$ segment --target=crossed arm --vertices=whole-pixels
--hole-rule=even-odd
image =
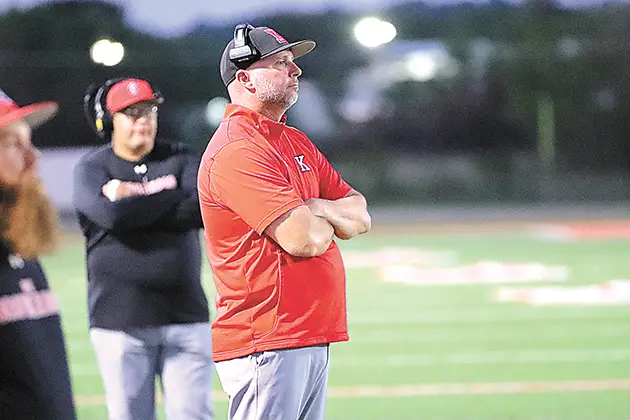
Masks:
[[[315,198],[303,201],[283,172],[279,169],[278,158],[258,146],[254,146],[244,138],[222,147],[215,155],[212,165],[201,180],[214,197],[224,206],[229,208],[260,234],[268,236],[289,254],[298,257],[312,257],[321,255],[327,250],[335,235],[342,239],[348,239],[368,231],[371,226],[371,220],[367,211],[366,200],[359,192],[350,188],[347,184],[319,151],[313,149],[312,164],[318,166],[319,192],[318,197],[339,198],[334,200]],[[278,216],[280,209],[289,209]],[[269,224],[266,217],[275,217]],[[257,229],[263,225],[262,231]]]
[[[157,219],[171,210],[181,201],[185,194],[180,190],[171,190],[163,191],[157,194],[141,197],[128,196],[123,198],[127,188],[119,183],[110,183],[110,178],[106,170],[101,166],[88,164],[81,162],[75,169],[75,177],[73,199],[75,209],[95,224],[106,230],[121,230],[145,228],[154,223]],[[106,188],[110,196],[116,195],[115,201],[111,201],[103,194]]]
[[[150,223],[143,227],[157,230],[173,232],[183,232],[188,230],[201,229],[203,226],[196,189],[187,187],[191,183],[186,183],[185,175],[182,179],[182,184],[178,189],[183,192],[177,203],[161,210],[154,207],[148,209],[148,211],[156,213],[157,219],[151,219]],[[128,198],[132,200],[135,198],[141,201],[145,201],[146,195],[141,195],[131,186],[138,183],[126,182],[116,179],[112,179],[102,186],[102,194],[112,202],[116,203]]]
[[[287,212],[274,221],[265,229],[265,233],[269,236],[289,254],[300,257],[310,257],[322,255],[328,248],[334,236],[343,239],[348,239],[368,231],[371,227],[371,219],[367,209],[366,199],[357,191],[353,189],[343,198],[336,200],[330,200],[315,198],[307,200],[304,205],[299,206]]]
[[[310,199],[306,201],[306,205],[314,215],[325,219],[334,228],[334,233],[339,239],[346,240],[367,232],[371,227],[371,218],[367,210],[367,203],[365,198],[357,191],[353,189],[343,198],[336,200],[330,200],[315,198]]]
[[[180,185],[175,189],[165,190],[149,195],[138,195],[130,183],[112,179],[107,170],[103,166],[81,162],[75,169],[75,178],[73,198],[75,209],[89,220],[103,229],[120,231],[151,228],[169,231],[182,231],[201,228],[202,224],[196,190],[196,161],[192,158],[185,163]]]

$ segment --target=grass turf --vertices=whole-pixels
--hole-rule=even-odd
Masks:
[[[330,395],[327,406],[327,418],[333,420],[473,420],[543,420],[620,420],[630,418],[630,390],[623,384],[620,389],[538,391],[526,387],[516,392],[502,392],[503,383],[543,383],[630,380],[630,306],[558,307],[533,307],[520,303],[498,303],[491,298],[496,285],[422,286],[383,282],[373,268],[348,269],[348,299],[350,342],[333,345],[331,352]],[[344,253],[376,250],[383,247],[398,246],[437,251],[454,251],[460,264],[487,260],[515,263],[535,262],[569,267],[569,285],[589,284],[630,277],[630,241],[605,239],[575,242],[555,242],[525,234],[522,230],[458,231],[452,228],[444,232],[389,233],[386,229],[339,244]],[[57,254],[42,260],[52,286],[60,300],[80,420],[103,420],[107,419],[101,383],[88,335],[86,311],[86,287],[83,246],[79,238],[67,242]],[[226,419],[227,405],[216,378],[215,410],[217,420]],[[474,384],[496,383],[497,392],[474,394]],[[211,275],[204,261],[204,279],[210,302],[212,295]],[[379,386],[363,396],[352,395],[353,390]],[[407,395],[396,391],[398,385],[417,390]],[[448,394],[449,384],[458,384],[463,390]],[[427,385],[444,386],[427,393]]]

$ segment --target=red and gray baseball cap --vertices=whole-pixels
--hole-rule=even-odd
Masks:
[[[155,91],[149,82],[145,80],[136,78],[130,78],[119,81],[112,85],[107,94],[106,99],[106,108],[113,114],[138,102],[153,101],[160,105],[163,101],[163,98],[159,92]]]
[[[247,34],[248,41],[247,45],[251,47],[255,55],[252,59],[244,61],[240,63],[230,59],[230,51],[234,48],[235,42],[234,38],[228,43],[221,57],[220,68],[221,76],[225,86],[227,86],[233,81],[238,70],[247,68],[256,61],[285,50],[291,50],[295,58],[301,57],[314,49],[317,44],[311,40],[304,40],[293,42],[287,41],[284,37],[274,30],[268,27],[255,27],[249,26],[248,35]]]
[[[11,98],[0,89],[0,128],[18,120],[24,120],[30,127],[34,128],[45,122],[54,116],[57,112],[59,108],[57,102],[42,102],[28,105],[21,107],[16,104]]]

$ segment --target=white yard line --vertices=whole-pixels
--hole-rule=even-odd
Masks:
[[[570,343],[614,339],[628,339],[630,335],[630,322],[621,322],[598,327],[587,332],[581,333],[566,329],[564,325],[555,326],[550,324],[536,329],[535,335],[527,336],[515,334],[513,329],[508,326],[501,328],[494,328],[490,331],[481,331],[477,329],[464,329],[460,327],[441,327],[433,331],[410,334],[381,325],[369,330],[351,331],[350,335],[352,344],[428,344],[453,344],[489,346],[503,344],[528,344],[533,341],[542,342]],[[93,351],[86,331],[79,334],[66,334],[68,347],[75,352]]]
[[[556,364],[575,363],[624,362],[630,360],[630,348],[603,348],[590,350],[558,349],[538,349],[518,351],[490,351],[468,352],[438,354],[434,353],[419,353],[376,355],[348,356],[331,356],[331,364],[335,369],[352,368],[358,366],[403,366],[466,365],[498,365],[521,364],[545,364],[552,363]]]
[[[503,328],[494,328],[489,331],[481,331],[477,329],[469,328],[465,329],[458,326],[444,327],[430,331],[412,334],[398,330],[393,330],[386,326],[380,326],[370,329],[351,332],[351,343],[356,344],[365,344],[398,343],[405,344],[418,343],[435,344],[444,343],[481,344],[488,343],[492,345],[497,344],[524,344],[536,341],[570,342],[577,340],[581,343],[585,340],[626,339],[630,336],[630,322],[620,322],[609,325],[600,326],[587,332],[580,332],[568,329],[563,325],[549,325],[538,327],[533,335],[527,336],[516,334],[510,326],[503,326]]]
[[[449,311],[441,310],[421,312],[415,311],[405,315],[395,311],[378,313],[349,314],[348,321],[350,325],[363,325],[396,324],[400,325],[419,324],[433,325],[444,324],[469,324],[488,323],[489,327],[495,324],[500,324],[524,322],[569,321],[589,321],[600,320],[628,322],[629,311],[615,311],[595,313],[590,309],[586,311],[551,311],[541,314],[540,309],[527,308],[521,311],[491,310],[465,311],[465,308],[460,309],[449,308]]]
[[[630,380],[584,380],[580,381],[567,381],[549,382],[545,381],[531,382],[462,383],[429,384],[417,385],[381,386],[330,387],[328,391],[328,397],[341,399],[354,398],[390,398],[432,396],[458,396],[508,394],[526,394],[572,392],[594,392],[624,390],[630,390]],[[104,405],[105,400],[103,395],[77,395],[75,399],[78,406],[93,406]],[[221,390],[214,390],[212,398],[216,401],[226,401],[226,396]]]
[[[487,365],[534,364],[564,364],[569,363],[582,364],[625,362],[630,360],[630,348],[603,348],[588,350],[562,349],[538,349],[518,351],[490,351],[447,353],[417,353],[378,355],[370,354],[358,356],[332,355],[331,364],[335,370],[350,369],[368,366],[404,367],[419,366],[465,365],[474,365],[483,366]],[[71,371],[73,376],[98,376],[97,364],[71,363]]]
[[[587,311],[557,309],[553,310],[546,310],[542,315],[539,308],[517,308],[509,311],[498,306],[493,309],[485,309],[461,307],[455,307],[428,309],[424,308],[418,311],[407,309],[403,310],[379,311],[352,313],[348,313],[348,322],[350,326],[362,326],[367,325],[376,327],[398,325],[406,328],[410,325],[424,326],[458,324],[486,324],[490,325],[529,322],[574,321],[598,321],[605,320],[610,323],[621,322],[628,326],[629,311],[616,309],[605,311],[594,311],[592,307]],[[71,321],[62,314],[65,334],[87,334],[88,327],[84,318]]]

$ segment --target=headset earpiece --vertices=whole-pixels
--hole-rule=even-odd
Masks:
[[[103,97],[103,93],[105,90],[107,85],[107,81],[103,86],[100,87],[95,96],[94,102],[95,114],[95,128],[99,134],[103,132],[105,128],[104,121],[105,115],[105,111],[106,107],[104,107],[102,103]]]
[[[99,136],[104,137],[106,133],[108,134],[113,131],[113,116],[107,108],[106,101],[107,95],[112,86],[121,81],[128,79],[130,77],[120,77],[116,78],[108,79],[98,90],[95,95],[94,103],[95,117],[95,128]]]
[[[234,47],[229,50],[229,58],[237,67],[242,68],[248,67],[250,63],[258,57],[259,53],[251,43],[249,37],[249,32],[255,28],[251,24],[241,23],[236,26],[234,32]]]
[[[113,117],[107,108],[106,103],[106,97],[111,87],[118,82],[123,80],[126,78],[114,78],[106,81],[98,90],[95,95],[94,103],[95,117],[95,128],[99,136],[104,137],[106,133],[109,134],[113,129]]]

